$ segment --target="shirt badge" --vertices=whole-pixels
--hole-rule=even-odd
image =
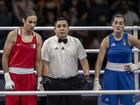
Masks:
[[[36,44],[30,44],[30,48],[34,48],[35,49],[36,48]]]

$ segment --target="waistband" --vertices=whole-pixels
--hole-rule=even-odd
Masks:
[[[21,74],[31,74],[35,72],[34,69],[35,68],[23,68],[13,67],[9,67],[9,71],[10,73]]]
[[[126,71],[124,68],[125,65],[129,65],[133,63],[119,63],[107,62],[106,69],[114,71]]]

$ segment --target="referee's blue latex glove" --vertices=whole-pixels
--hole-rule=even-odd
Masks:
[[[51,81],[48,76],[43,76],[43,78],[41,82],[41,84],[46,84],[47,82],[51,83]]]
[[[91,79],[89,75],[85,75],[84,77],[84,81],[90,84],[93,82]]]
[[[90,77],[89,75],[85,75],[85,77],[84,75],[81,81],[81,89],[84,90],[92,90],[93,86],[93,81]]]

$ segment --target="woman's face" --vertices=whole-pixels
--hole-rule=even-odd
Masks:
[[[69,31],[69,27],[67,21],[64,20],[60,20],[56,22],[54,29],[55,33],[58,37],[59,38],[65,38],[67,36]]]
[[[112,23],[114,33],[118,34],[123,32],[125,24],[124,22],[124,18],[122,17],[115,17]]]

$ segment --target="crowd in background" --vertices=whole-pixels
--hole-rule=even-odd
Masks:
[[[55,19],[61,16],[68,18],[71,26],[106,26],[110,25],[111,20],[114,15],[118,14],[122,14],[126,19],[126,26],[140,25],[140,17],[139,19],[140,13],[140,1],[138,0],[118,0],[114,1],[110,0],[0,0],[0,8],[1,6],[0,13],[0,26],[19,26],[21,22],[21,18],[24,13],[26,13],[27,10],[31,8],[35,10],[37,13],[38,17],[38,21],[37,26],[53,26]],[[110,32],[107,31],[74,31],[72,32],[74,36],[79,38],[83,45],[85,49],[90,48],[99,48],[101,40],[104,37]],[[7,36],[7,31],[0,31],[0,50],[3,49],[3,45]],[[44,40],[52,35],[52,31],[40,31],[38,32],[42,35],[42,39]],[[94,60],[92,59],[98,56],[94,54],[93,53],[91,57],[89,53],[89,62]],[[94,68],[94,64],[90,64],[92,68],[92,65]]]

